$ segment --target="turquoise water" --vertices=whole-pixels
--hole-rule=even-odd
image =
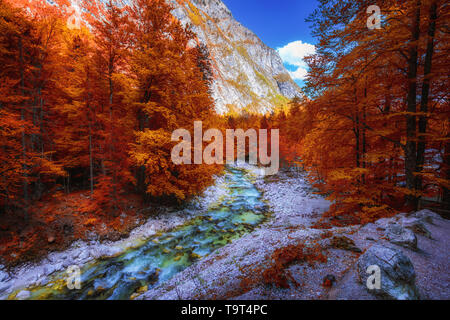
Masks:
[[[168,280],[192,264],[252,230],[267,219],[268,211],[261,194],[253,184],[251,175],[243,170],[228,167],[225,176],[226,196],[204,213],[185,224],[172,230],[151,238],[142,245],[137,248],[130,249],[118,256],[111,258],[100,259],[88,264],[81,269],[81,290],[69,290],[66,285],[67,274],[63,272],[55,274],[47,285],[28,288],[31,293],[31,299],[132,299],[155,286]],[[9,298],[14,298],[16,292]]]

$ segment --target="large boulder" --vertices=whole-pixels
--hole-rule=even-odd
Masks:
[[[409,258],[404,255],[400,250],[394,248],[386,247],[379,245],[374,245],[367,250],[359,259],[357,263],[357,267],[359,279],[369,292],[384,298],[399,300],[412,300],[419,299],[419,295],[418,290],[415,284],[415,271],[412,263]],[[380,278],[380,288],[369,289],[366,285],[368,278],[372,275],[368,271],[372,267],[379,268]]]
[[[385,236],[391,243],[399,245],[413,250],[417,250],[417,238],[413,231],[402,226],[398,224],[390,224],[386,230]]]

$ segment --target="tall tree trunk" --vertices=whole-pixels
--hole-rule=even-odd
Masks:
[[[418,53],[418,42],[420,35],[421,0],[417,0],[412,19],[411,32],[411,42],[409,51],[408,68],[408,88],[407,103],[406,130],[406,135],[405,164],[406,186],[410,192],[415,193],[416,179],[414,174],[416,169],[417,157],[417,119],[416,115],[417,109],[417,85]],[[407,204],[414,210],[416,210],[418,205],[418,198],[413,194],[407,196]]]
[[[94,190],[94,185],[93,166],[93,161],[92,142],[92,131],[91,126],[92,128],[91,121],[89,118],[89,154],[90,172],[90,185],[91,197],[93,196]]]
[[[356,142],[355,149],[356,163],[356,167],[359,168],[361,167],[361,160],[360,131],[360,118],[358,106],[358,101],[356,89],[354,89],[354,103],[356,111],[354,118],[354,129],[353,129],[355,136],[355,144]]]
[[[363,168],[365,169],[367,168],[367,164],[366,160],[367,156],[367,130],[365,125],[367,124],[367,100],[368,96],[367,79],[367,75],[365,78],[364,96],[363,115],[363,121],[364,125],[362,129],[362,146],[363,164]],[[366,182],[366,176],[367,175],[363,174],[362,179],[363,184],[367,183]]]
[[[115,161],[113,154],[114,154],[115,149],[113,124],[113,100],[114,90],[112,77],[113,73],[114,65],[113,67],[113,62],[111,61],[109,77],[109,106],[110,128],[110,160],[112,173],[113,183],[113,199],[117,198],[116,197],[117,192],[116,179],[117,181],[116,170]]]
[[[140,166],[137,170],[136,176],[137,184],[137,191],[147,200],[146,175],[146,166]],[[137,113],[138,130],[142,132],[147,127],[149,123],[149,119],[145,112],[140,109]],[[152,97],[152,93],[150,89],[145,90],[142,98],[140,102],[144,104],[148,103]],[[149,80],[148,88],[150,88],[153,82],[153,78]]]
[[[450,142],[448,142],[448,139],[450,139],[450,134],[448,134],[447,137],[447,141],[445,145],[444,154],[444,167],[445,177],[444,177],[448,182],[450,179]],[[450,190],[447,186],[443,186],[443,195],[444,209],[446,210],[450,210]]]
[[[359,168],[361,167],[361,160],[360,133],[360,124],[359,115],[357,112],[354,127],[355,140],[356,144],[356,150],[355,154],[356,158],[356,167]]]
[[[433,1],[430,7],[430,11],[428,33],[428,38],[424,69],[424,77],[422,89],[421,104],[421,112],[422,114],[419,119],[419,140],[417,150],[417,172],[422,172],[425,161],[426,139],[425,135],[427,131],[428,122],[428,118],[427,114],[429,110],[429,103],[430,83],[431,81],[430,76],[432,68],[432,62],[434,50],[434,40],[436,28],[437,12],[438,1]],[[422,191],[423,178],[419,175],[417,178],[417,189]]]
[[[26,147],[26,139],[25,128],[23,128],[22,133],[22,152],[23,162],[22,166],[23,172],[23,195],[25,206],[24,210],[24,214],[25,220],[28,220],[28,178],[26,160],[27,162]],[[23,41],[21,37],[19,39],[19,48],[20,70],[20,89],[22,97],[25,98],[25,91],[24,68],[24,60],[23,45]],[[25,119],[25,102],[23,102],[21,109],[21,120],[24,121]]]
[[[89,70],[88,68],[86,76],[87,90],[87,110],[89,117],[88,121],[89,139],[89,159],[90,181],[90,185],[91,197],[93,196],[94,190],[94,183],[93,164],[93,160],[92,139],[92,113],[90,101],[90,75]]]
[[[35,135],[35,139],[34,143],[36,144],[34,148],[36,152],[40,152],[42,160],[44,158],[43,143],[43,123],[42,118],[43,112],[42,107],[43,109],[42,97],[43,83],[41,82],[42,70],[42,66],[40,63],[37,67],[38,71],[38,75],[36,81],[36,87],[37,85],[36,93],[37,95],[36,100],[35,107],[33,111],[34,115],[34,125],[39,128],[39,134]],[[33,192],[35,196],[40,199],[43,193],[44,186],[43,185],[40,172],[39,172],[35,185],[34,192]]]
[[[137,186],[137,190],[141,195],[145,196],[147,189],[146,191],[145,176],[146,170],[145,166],[140,166],[137,170],[136,174]],[[137,119],[139,126],[139,131],[144,131],[145,125],[145,115],[143,111],[139,110],[137,115]]]

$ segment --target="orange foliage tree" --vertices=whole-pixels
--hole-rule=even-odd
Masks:
[[[421,197],[438,197],[448,191],[449,179],[443,159],[448,158],[449,107],[448,96],[448,46],[445,36],[444,26],[449,14],[448,6],[442,1],[382,1],[378,3],[383,14],[381,29],[370,30],[367,26],[367,3],[363,1],[338,1],[322,0],[318,9],[309,19],[313,24],[315,34],[319,39],[316,54],[306,58],[311,71],[307,78],[306,91],[309,97],[301,101],[295,100],[288,115],[280,114],[274,117],[282,129],[282,144],[289,146],[290,157],[298,160],[310,172],[312,181],[334,202],[330,214],[342,220],[347,217],[352,222],[365,222],[406,208],[416,210]]]
[[[183,200],[199,192],[212,182],[212,177],[221,167],[204,165],[176,166],[171,162],[170,151],[174,144],[171,140],[172,131],[179,128],[192,129],[194,120],[202,120],[206,128],[220,125],[209,90],[212,79],[208,57],[203,47],[199,46],[192,32],[171,15],[171,7],[163,1],[134,1],[131,5],[117,0],[83,2],[81,10],[73,8],[70,1],[12,1],[0,0],[0,62],[2,66],[0,73],[0,164],[0,205],[2,209],[27,207],[32,200],[40,199],[44,194],[53,192],[62,184],[69,193],[72,187],[91,190],[90,205],[82,207],[92,211],[119,212],[122,202],[126,202],[124,195],[136,190],[146,197],[168,197]]]
[[[218,166],[194,165],[175,165],[171,160],[171,150],[175,143],[171,141],[172,131],[183,127],[193,133],[194,121],[202,121],[204,130],[219,125],[213,109],[214,104],[209,92],[211,70],[209,64],[205,62],[205,53],[196,43],[193,33],[171,15],[172,7],[163,0],[137,0],[130,10],[132,23],[130,27],[133,43],[130,67],[135,90],[132,91],[133,109],[137,123],[135,130],[136,140],[129,155],[136,169],[136,185],[139,192],[154,196],[165,196],[183,199],[197,193],[212,182],[211,174],[217,172]]]
[[[41,7],[30,16],[26,15],[23,10],[16,8],[4,1],[0,1],[0,23],[2,32],[0,38],[0,59],[2,66],[0,73],[1,83],[0,111],[2,115],[2,125],[0,131],[2,167],[2,201],[6,201],[9,205],[22,207],[25,214],[30,200],[40,198],[44,190],[44,184],[59,176],[63,176],[64,172],[60,164],[52,160],[52,147],[46,143],[48,139],[47,132],[49,125],[47,97],[52,84],[50,78],[56,64],[52,60],[58,49],[58,33],[60,29],[60,20],[58,15],[45,7]],[[18,184],[22,185],[21,192],[17,188]]]

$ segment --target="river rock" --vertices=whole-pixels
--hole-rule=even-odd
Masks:
[[[22,290],[24,291],[20,291],[16,296],[17,299],[21,300],[25,300],[30,298],[31,296],[31,292],[26,290]]]
[[[416,212],[413,216],[426,222],[431,224],[436,220],[442,219],[439,215],[427,209],[423,210]]]
[[[405,228],[398,224],[391,224],[387,226],[386,233],[386,237],[391,243],[399,245],[413,250],[417,250],[417,238],[415,234],[410,230]]]
[[[9,283],[0,283],[0,294],[4,293],[7,290],[11,287],[11,284]]]
[[[365,252],[359,259],[357,263],[357,267],[359,279],[365,287],[370,274],[367,273],[369,266],[379,266],[381,273],[381,288],[371,290],[367,289],[369,292],[384,298],[399,300],[412,300],[419,299],[419,295],[418,290],[415,284],[415,271],[412,263],[409,258],[404,255],[400,250],[379,245],[374,245]]]
[[[81,253],[80,253],[78,258],[83,261],[89,258],[89,250],[86,248],[82,249],[81,248]]]
[[[55,266],[51,264],[49,264],[45,266],[45,274],[46,276],[50,275],[55,272]]]
[[[47,257],[47,258],[51,263],[55,263],[60,262],[66,259],[67,258],[67,254],[66,253],[56,252],[51,252]]]
[[[395,224],[395,221],[391,218],[383,218],[374,222],[374,223],[378,229],[386,230],[387,229],[393,224]]]
[[[97,246],[99,247],[95,247],[91,248],[89,253],[92,258],[97,259],[109,256],[110,255],[110,251],[105,247],[101,245]]]
[[[53,271],[51,272],[61,271],[64,267],[62,262],[60,262],[55,264],[51,267],[53,267]]]
[[[4,271],[0,271],[0,282],[6,281],[9,277],[9,274],[8,273]]]
[[[64,260],[66,261],[62,262],[62,269],[66,269],[70,266],[73,265],[73,261],[68,260]]]
[[[330,246],[334,248],[343,250],[352,251],[357,253],[361,253],[362,251],[355,244],[355,242],[351,239],[347,237],[343,236],[335,236],[331,239],[330,243]]]
[[[403,227],[409,229],[414,232],[414,233],[419,234],[431,239],[431,233],[422,221],[424,220],[418,218],[412,217],[409,218],[403,218],[401,221]]]

